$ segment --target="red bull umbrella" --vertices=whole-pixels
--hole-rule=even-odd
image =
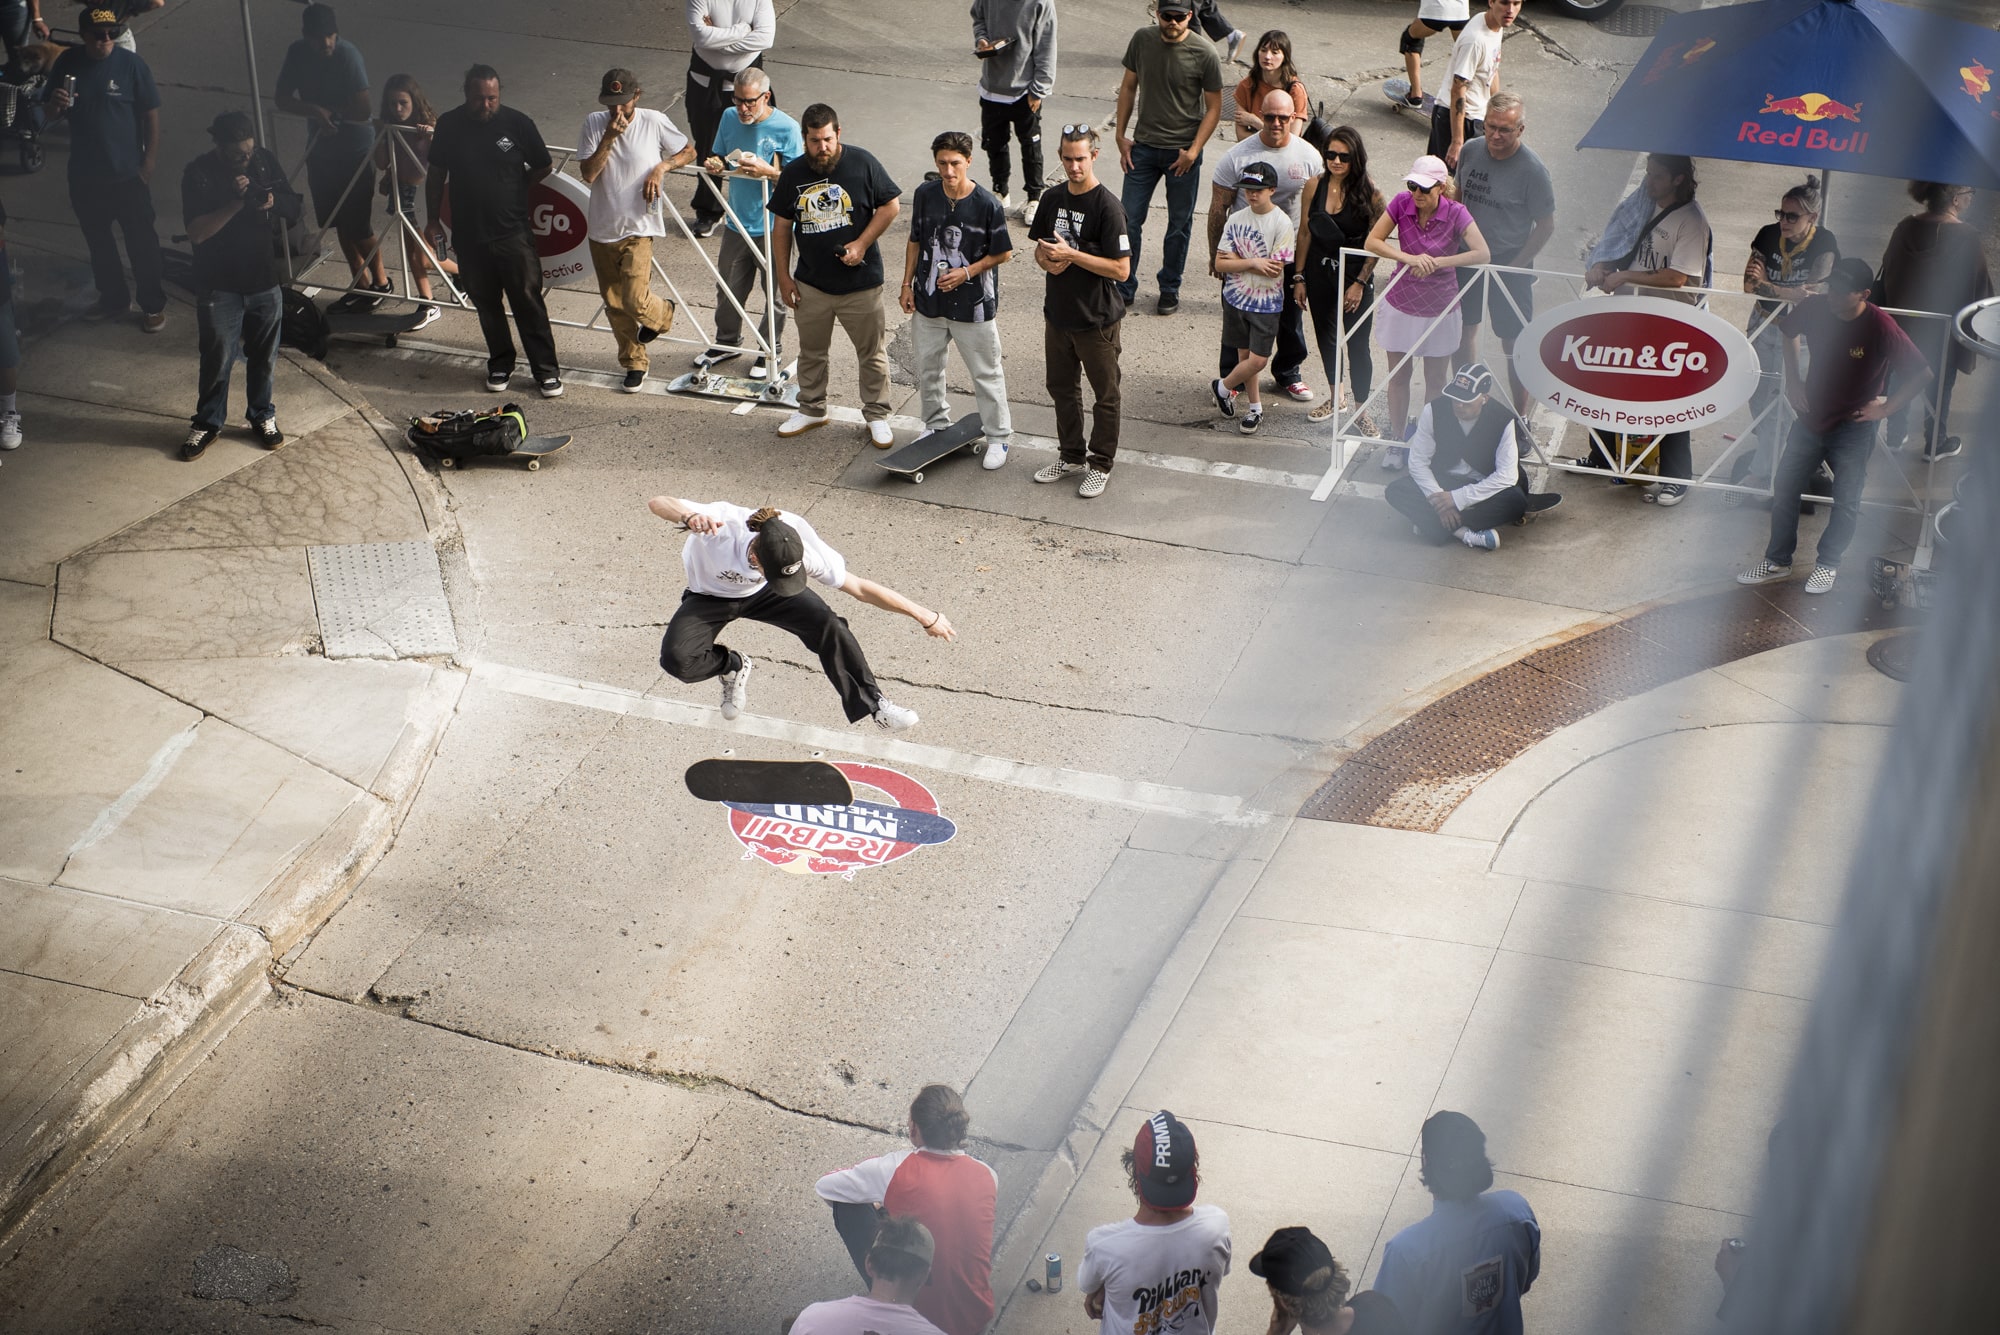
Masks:
[[[1884,0],[1761,0],[1685,13],[1668,21],[1578,147],[1654,151],[2000,189],[2000,33]]]

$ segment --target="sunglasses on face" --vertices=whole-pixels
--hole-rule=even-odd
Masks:
[[[1439,188],[1441,185],[1426,185],[1411,181],[1405,181],[1406,188],[1414,193],[1429,193]]]
[[[1290,121],[1293,117],[1291,113],[1263,113],[1261,119],[1267,123],[1277,122],[1281,123]]]
[[[1783,222],[1794,222],[1801,221],[1805,215],[1799,212],[1784,210],[1774,210],[1774,216]]]
[[[121,27],[98,27],[90,29],[85,35],[87,39],[93,41],[115,41],[124,34],[125,29]]]
[[[1353,159],[1353,154],[1349,152],[1336,150],[1327,150],[1323,155],[1326,161],[1344,163],[1350,163]]]

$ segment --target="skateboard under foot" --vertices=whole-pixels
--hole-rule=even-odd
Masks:
[[[962,449],[977,454],[984,435],[981,417],[975,412],[940,430],[931,431],[875,460],[884,470],[905,476],[915,485],[924,481],[924,469]]]

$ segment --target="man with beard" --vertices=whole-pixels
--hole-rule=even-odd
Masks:
[[[460,283],[475,305],[488,352],[487,390],[505,394],[515,365],[516,351],[507,321],[507,308],[512,308],[533,377],[544,399],[563,394],[554,341],[543,296],[540,261],[530,223],[529,189],[551,173],[552,159],[536,124],[526,114],[501,104],[501,78],[491,66],[473,65],[464,77],[465,103],[439,116],[431,150],[426,188],[430,243],[441,252],[446,237],[441,216],[448,186],[452,213],[452,239],[458,258]]]

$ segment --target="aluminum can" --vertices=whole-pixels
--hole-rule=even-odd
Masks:
[[[1062,1257],[1056,1253],[1049,1253],[1045,1259],[1045,1290],[1052,1293],[1060,1291],[1062,1286]]]

